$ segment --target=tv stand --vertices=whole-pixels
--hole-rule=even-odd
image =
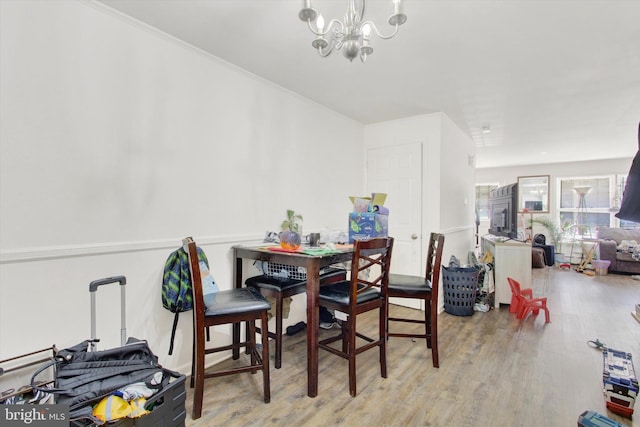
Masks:
[[[506,277],[511,277],[519,282],[523,288],[530,288],[532,283],[531,262],[532,257],[531,250],[531,244],[489,234],[482,237],[482,244],[481,248],[483,253],[489,252],[493,254],[494,262],[493,276],[495,291],[495,307],[499,308],[501,304],[510,304],[511,300],[511,291]]]

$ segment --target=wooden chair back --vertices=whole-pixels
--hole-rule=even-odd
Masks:
[[[445,235],[443,234],[432,232],[430,235],[426,266],[425,278],[430,281],[432,285],[431,300],[437,304],[438,298],[439,280],[441,272],[441,266]]]
[[[198,325],[197,329],[204,328],[204,320],[206,308],[205,308],[203,291],[202,286],[202,280],[199,263],[196,244],[192,237],[188,237],[182,240],[184,250],[185,250],[188,255],[189,263],[189,268],[192,281],[193,301],[193,307],[194,324]]]
[[[383,299],[386,295],[393,243],[393,237],[381,237],[367,240],[356,240],[354,243],[354,249],[351,268],[351,280],[350,297],[351,307],[356,307],[358,295],[373,288],[377,288]]]

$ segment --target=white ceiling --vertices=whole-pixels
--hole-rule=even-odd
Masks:
[[[640,0],[432,0],[403,0],[408,21],[391,40],[373,39],[374,53],[363,65],[358,59],[351,63],[339,54],[322,59],[311,46],[314,36],[297,16],[303,0],[100,0],[105,4],[244,69],[365,124],[441,111],[447,114],[477,145],[477,167],[485,167],[633,157],[638,149],[637,135],[640,118]],[[385,22],[394,9],[391,0],[369,0],[365,17],[372,20],[386,33],[392,28]],[[312,5],[326,17],[343,18],[347,0],[311,0]],[[482,133],[483,126],[490,126],[491,133]]]

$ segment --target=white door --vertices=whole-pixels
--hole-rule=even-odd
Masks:
[[[424,276],[423,258],[427,256],[423,253],[423,239],[421,227],[422,209],[422,143],[417,143],[370,149],[367,154],[367,186],[369,192],[387,193],[385,205],[389,210],[389,235],[394,237],[394,243],[391,272],[395,273]],[[415,308],[421,308],[420,300],[402,299],[393,299],[391,302]]]

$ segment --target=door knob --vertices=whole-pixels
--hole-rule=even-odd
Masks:
[[[418,237],[418,235],[414,233],[414,234],[411,235],[411,239],[416,240]]]

